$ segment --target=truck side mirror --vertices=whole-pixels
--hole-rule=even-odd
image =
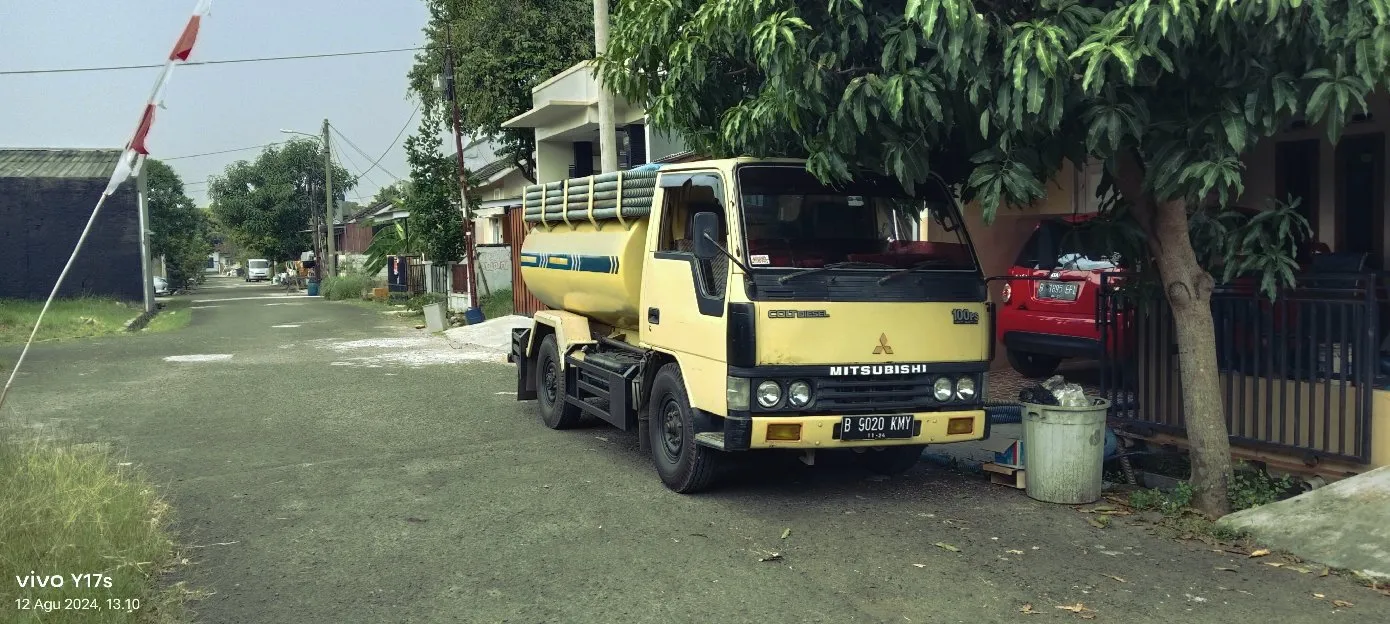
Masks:
[[[702,260],[710,260],[722,254],[718,247],[717,240],[719,226],[719,218],[714,212],[699,212],[694,217],[691,235],[693,240],[694,253],[696,257]]]

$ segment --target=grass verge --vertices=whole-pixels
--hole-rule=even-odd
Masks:
[[[36,337],[36,341],[61,340],[119,334],[124,332],[126,322],[139,315],[142,310],[141,304],[94,297],[54,300]],[[43,301],[0,299],[0,344],[22,343],[26,340],[43,305]],[[147,327],[147,331],[166,331],[187,326],[191,313],[187,309],[187,301],[171,302],[152,319]]]
[[[493,319],[513,314],[513,294],[511,289],[498,289],[479,298],[479,305],[487,319]]]
[[[0,441],[0,527],[0,568],[7,574],[0,582],[0,605],[6,622],[167,623],[187,621],[183,601],[188,595],[180,585],[165,589],[158,588],[160,575],[174,560],[174,543],[168,528],[169,507],[136,470],[119,464],[106,450],[88,445],[56,445],[47,443]],[[34,577],[45,577],[47,587],[37,587]]]

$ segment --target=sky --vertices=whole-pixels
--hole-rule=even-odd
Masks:
[[[254,159],[260,149],[193,158],[177,157],[260,145],[290,139],[280,128],[319,135],[324,119],[372,158],[367,158],[334,135],[339,164],[358,175],[385,152],[378,169],[370,169],[347,199],[364,203],[381,187],[409,174],[402,143],[415,130],[419,118],[411,121],[400,141],[392,142],[417,108],[407,96],[406,73],[414,62],[412,52],[235,64],[176,67],[167,89],[164,110],[159,110],[147,143],[152,158],[165,159],[181,176],[199,206],[206,205],[206,179],[238,159]],[[197,2],[193,0],[0,0],[0,71],[162,64]],[[205,18],[190,62],[421,47],[427,12],[422,0],[213,0],[211,15]],[[0,76],[0,147],[123,147],[134,131],[159,69]]]

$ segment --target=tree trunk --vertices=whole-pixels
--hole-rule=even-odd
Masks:
[[[1134,212],[1156,262],[1163,290],[1172,312],[1177,343],[1183,415],[1190,449],[1191,475],[1195,508],[1211,517],[1219,517],[1229,513],[1228,485],[1232,471],[1229,438],[1220,391],[1219,375],[1211,301],[1214,279],[1199,263],[1190,239],[1186,201],[1155,202],[1143,191],[1144,169],[1136,155],[1118,154],[1115,181],[1121,192],[1134,205]]]
[[[1149,239],[1172,315],[1177,342],[1183,409],[1192,467],[1193,506],[1209,516],[1218,517],[1229,512],[1228,484],[1231,473],[1230,447],[1221,396],[1211,301],[1214,278],[1199,265],[1190,239],[1185,201],[1169,201],[1155,205]]]

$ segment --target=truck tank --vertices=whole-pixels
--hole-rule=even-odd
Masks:
[[[532,228],[525,238],[519,258],[522,281],[533,296],[550,308],[572,312],[618,328],[634,329],[638,327],[643,258],[656,173],[655,167],[593,176],[527,187],[524,201],[525,219]]]

